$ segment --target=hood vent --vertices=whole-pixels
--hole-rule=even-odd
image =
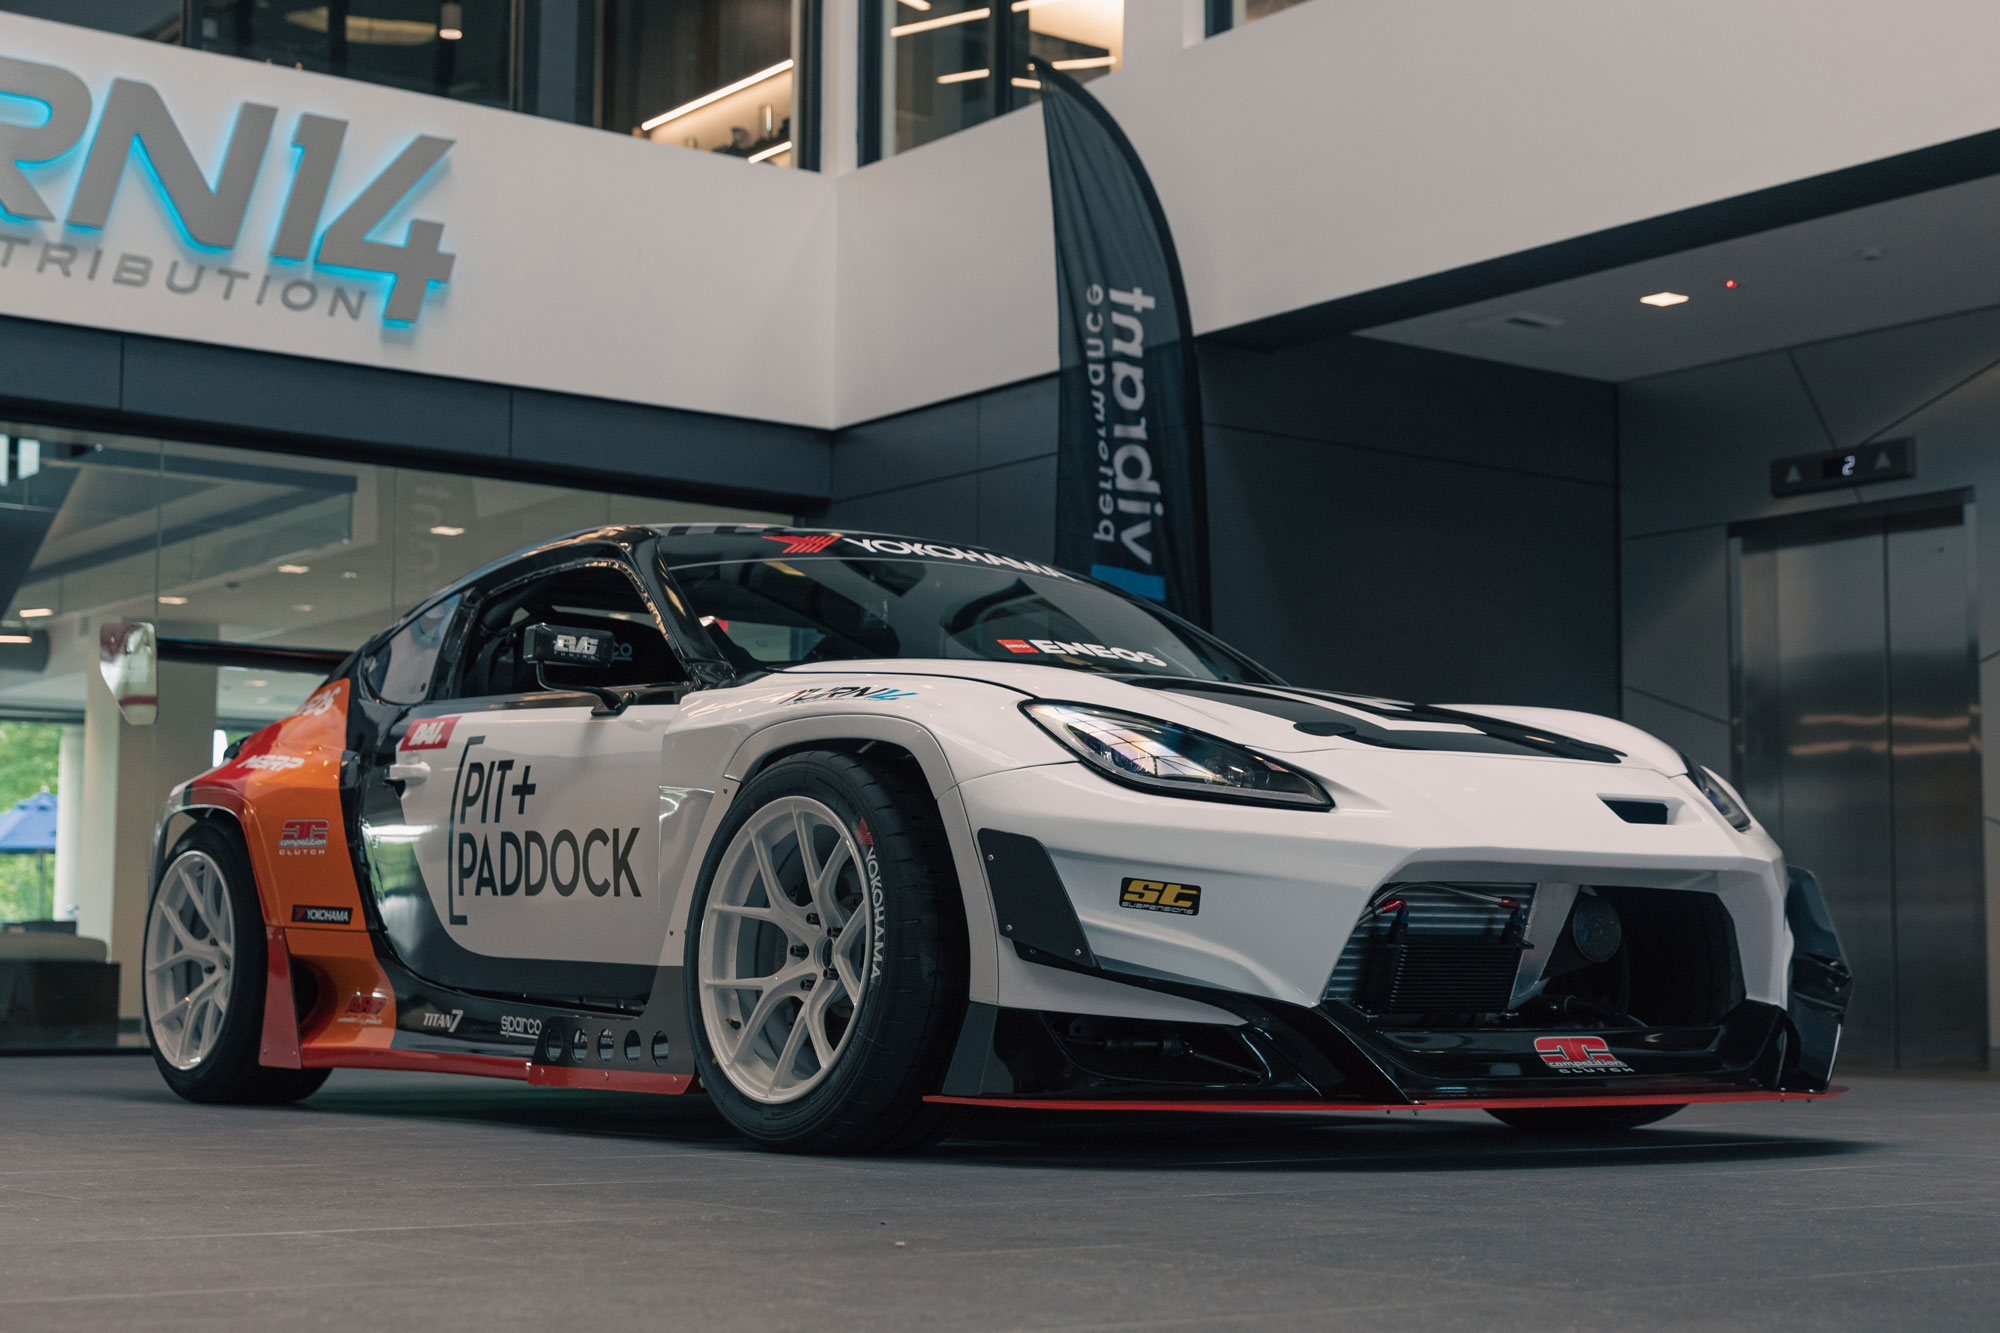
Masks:
[[[1672,808],[1666,801],[1602,797],[1604,804],[1627,823],[1643,825],[1665,825],[1671,822]]]

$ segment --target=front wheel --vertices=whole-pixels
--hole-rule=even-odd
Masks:
[[[1573,1136],[1615,1133],[1654,1123],[1685,1109],[1685,1104],[1668,1105],[1547,1107],[1488,1110],[1489,1114],[1511,1127],[1539,1134]]]
[[[245,851],[234,832],[199,822],[174,845],[152,891],[143,946],[142,1000],[156,1064],[168,1085],[181,1097],[198,1103],[284,1103],[308,1096],[326,1081],[328,1071],[267,1068],[259,1064],[265,992],[266,948],[263,917]]]
[[[807,752],[785,758],[746,784],[713,841],[690,916],[685,967],[688,1006],[701,1079],[720,1111],[736,1128],[763,1146],[793,1151],[856,1152],[891,1150],[923,1141],[942,1116],[922,1099],[940,1084],[965,1009],[966,949],[958,885],[935,807],[922,783],[898,769],[840,752]]]

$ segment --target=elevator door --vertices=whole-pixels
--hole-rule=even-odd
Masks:
[[[1867,519],[1787,540],[1782,530],[1742,538],[1737,560],[1739,617],[1738,778],[1749,805],[1782,845],[1788,862],[1819,875],[1857,978],[1841,1054],[1856,1063],[1899,1066],[1982,1065],[1987,1051],[1983,858],[1977,739],[1977,673],[1967,531],[1960,506]]]

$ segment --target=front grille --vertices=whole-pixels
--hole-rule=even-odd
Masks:
[[[1329,979],[1322,999],[1344,1001],[1376,1013],[1490,1013],[1507,1009],[1522,954],[1521,932],[1534,889],[1526,884],[1402,884],[1380,890],[1351,935]]]
[[[1520,945],[1502,940],[1438,939],[1411,938],[1402,943],[1385,942],[1376,947],[1362,993],[1362,1006],[1374,1011],[1395,1013],[1494,1012],[1507,1008],[1522,953]]]

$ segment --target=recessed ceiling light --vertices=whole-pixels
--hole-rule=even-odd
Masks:
[[[454,537],[464,534],[465,530],[462,526],[437,525],[430,527],[429,532],[433,535]]]
[[[161,595],[157,598],[158,604],[174,606],[185,605],[189,600],[186,596]]]
[[[359,574],[355,571],[351,570],[341,572],[341,578],[345,580],[353,580],[359,578]]]
[[[1669,291],[1662,291],[1640,298],[1641,303],[1656,307],[1668,307],[1688,302],[1691,298],[1687,295]]]
[[[18,612],[19,616],[25,619],[48,617],[54,614],[52,608],[27,608]]]
[[[0,644],[13,644],[17,645],[34,643],[33,635],[21,634],[8,634],[0,633]]]
[[[267,680],[256,679],[258,680],[251,680],[244,682],[247,686],[255,688],[261,688],[269,686]]]
[[[445,0],[441,3],[438,30],[439,39],[446,41],[457,41],[463,38],[463,7],[462,0]]]
[[[310,567],[302,564],[288,564],[278,565],[278,571],[285,574],[300,575],[309,572]]]
[[[294,604],[292,609],[299,612],[311,612],[314,608],[312,604]]]

